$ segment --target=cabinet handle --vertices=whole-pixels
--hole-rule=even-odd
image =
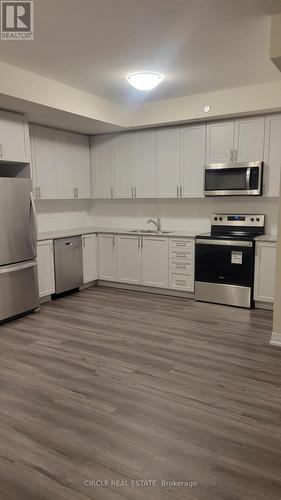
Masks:
[[[3,155],[2,144],[0,144],[0,157],[2,160]]]
[[[140,249],[140,238],[138,235],[138,249]]]
[[[141,242],[141,250],[143,247],[143,238],[144,237],[140,236]]]
[[[182,186],[180,186],[180,197],[182,197]]]
[[[115,247],[115,235],[113,235],[113,247]]]
[[[230,161],[233,161],[233,149],[231,149],[230,152]]]
[[[131,188],[131,196],[133,199],[134,196],[133,185]]]
[[[177,186],[177,199],[179,196],[179,186]]]
[[[82,246],[85,247],[85,236],[82,236]]]
[[[77,199],[79,197],[78,194],[79,196],[79,191],[77,186],[76,188],[76,195]]]
[[[39,191],[38,197],[41,198],[41,188],[39,185],[38,189],[38,193]]]
[[[136,185],[134,188],[134,196],[136,199]]]
[[[235,151],[235,161],[237,161],[238,157],[238,150],[237,149],[233,151]]]
[[[113,199],[113,187],[111,187],[111,199]]]

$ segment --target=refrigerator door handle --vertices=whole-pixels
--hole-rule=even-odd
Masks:
[[[37,252],[36,252],[38,236],[38,232],[37,219],[35,205],[32,191],[30,194],[30,199],[32,212],[34,221],[33,224],[33,244],[35,252],[35,256]]]
[[[7,274],[9,273],[18,271],[33,267],[37,266],[36,265],[36,261],[35,260],[33,261],[24,263],[2,267],[0,269],[0,274]]]

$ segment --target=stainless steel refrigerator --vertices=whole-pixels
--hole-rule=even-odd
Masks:
[[[37,242],[36,216],[32,194],[32,184],[30,179],[20,178],[0,178],[0,321],[34,310],[39,306],[39,301],[36,254]]]

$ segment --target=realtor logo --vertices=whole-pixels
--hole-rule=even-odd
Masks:
[[[34,6],[34,1],[17,1],[11,0],[9,1],[1,1],[1,40],[33,40]]]

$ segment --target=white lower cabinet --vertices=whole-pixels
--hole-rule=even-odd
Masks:
[[[141,284],[141,237],[132,235],[119,235],[118,239],[117,252],[117,277],[118,281],[126,283],[135,284]]]
[[[53,240],[46,240],[44,241],[39,241],[37,244],[37,261],[38,271],[39,293],[40,297],[48,296],[54,293],[55,291],[54,262],[53,249]]]
[[[98,279],[98,249],[97,234],[87,234],[82,236],[83,256],[83,283],[85,284],[94,281]]]
[[[116,250],[117,236],[112,234],[98,234],[98,243],[99,265],[99,279],[103,280],[112,281],[117,281],[117,267]]]
[[[169,283],[168,260],[169,251],[168,250],[168,238],[162,237],[142,236],[142,284],[147,286],[168,288]]]
[[[169,238],[169,288],[183,291],[194,292],[194,239],[189,239]]]
[[[256,242],[255,265],[254,301],[274,303],[275,272],[276,248],[276,242],[269,242],[263,241],[261,242]]]

